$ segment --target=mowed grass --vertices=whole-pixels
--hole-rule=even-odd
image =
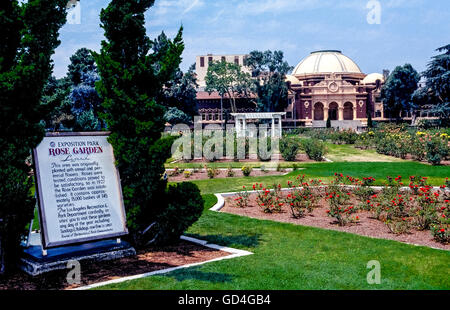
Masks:
[[[286,175],[282,176],[268,176],[252,177],[228,178],[199,180],[191,181],[198,186],[203,194],[208,194],[224,192],[241,191],[243,186],[251,186],[254,182],[262,183],[268,186],[275,184],[280,184],[284,187],[287,187],[287,181],[294,181],[298,174],[305,175],[307,179],[319,179],[328,182],[334,178],[334,173],[337,172],[347,175],[359,178],[373,176],[376,180],[375,185],[379,185],[386,184],[386,176],[396,177],[401,174],[406,185],[408,184],[409,176],[426,176],[430,185],[441,186],[444,182],[446,177],[450,177],[450,166],[433,166],[421,163],[409,161],[401,162],[334,162],[312,163],[297,163],[301,170],[293,171]]]
[[[352,145],[338,145],[331,143],[326,143],[326,145],[328,152],[326,155],[326,158],[334,162],[402,162],[406,161],[395,157],[379,154],[375,150],[371,149],[365,150],[356,148]]]
[[[216,213],[208,210],[217,200],[214,195],[205,195],[205,211],[200,220],[188,230],[187,235],[207,240],[212,243],[248,250],[254,253],[253,255],[210,263],[200,266],[180,270],[163,275],[150,277],[107,286],[99,289],[157,289],[161,290],[176,289],[188,290],[197,289],[227,290],[242,289],[252,290],[273,289],[450,289],[450,252],[423,247],[419,247],[388,240],[374,239],[346,233],[321,229],[247,218],[229,214]],[[380,261],[381,268],[381,284],[367,284],[367,263],[372,260]]]

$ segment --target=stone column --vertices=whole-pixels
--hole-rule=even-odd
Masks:
[[[271,133],[272,137],[275,137],[275,119],[273,115],[272,118],[272,122]]]
[[[246,137],[246,119],[244,116],[243,121],[243,137]]]
[[[328,107],[324,107],[324,120],[326,121],[327,120],[329,115],[329,111]]]
[[[338,110],[338,120],[340,121],[344,120],[343,113],[343,107],[340,107],[339,105]]]
[[[357,104],[355,105],[353,105],[353,120],[356,120],[357,118]]]
[[[278,136],[281,137],[282,135],[282,118],[283,117],[279,116],[279,131]]]

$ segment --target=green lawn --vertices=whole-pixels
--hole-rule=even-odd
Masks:
[[[439,186],[443,184],[446,177],[450,177],[450,166],[432,166],[416,162],[407,161],[401,162],[344,162],[302,163],[297,163],[302,170],[294,171],[285,176],[269,176],[251,177],[229,178],[200,180],[192,181],[199,187],[203,194],[208,194],[222,192],[227,192],[241,190],[243,185],[247,186],[256,182],[265,184],[270,186],[275,183],[280,184],[284,187],[287,187],[287,180],[295,181],[297,174],[305,174],[308,179],[315,178],[319,178],[325,181],[331,180],[335,172],[339,172],[348,175],[359,178],[371,176],[376,179],[375,184],[384,184],[388,175],[394,177],[401,175],[407,184],[408,176],[428,176],[429,184]]]
[[[254,255],[211,263],[166,274],[107,286],[99,289],[252,289],[263,289],[450,289],[450,252],[423,247],[419,247],[388,240],[379,240],[341,232],[254,219],[209,211],[207,209],[215,203],[215,196],[206,194],[205,212],[197,223],[188,230],[188,235],[219,244],[252,251]],[[369,285],[366,280],[368,270],[366,266],[369,260],[378,260],[381,265],[381,285]]]
[[[325,157],[334,162],[404,162],[405,160],[390,156],[379,154],[373,149],[364,150],[356,148],[352,145],[338,145],[331,143],[326,143],[327,148],[328,152]]]

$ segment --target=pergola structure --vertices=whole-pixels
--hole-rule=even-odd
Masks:
[[[236,132],[238,137],[245,137],[247,130],[247,120],[253,120],[270,119],[272,120],[271,129],[271,137],[282,137],[282,116],[286,115],[286,112],[262,112],[254,113],[231,113],[235,120]],[[277,124],[275,123],[277,119]]]

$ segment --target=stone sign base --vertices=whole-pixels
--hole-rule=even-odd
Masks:
[[[135,249],[129,244],[123,241],[119,243],[115,240],[108,240],[85,243],[80,245],[59,247],[47,250],[47,255],[43,256],[39,234],[33,233],[31,236],[29,247],[25,248],[23,254],[20,264],[20,269],[32,276],[36,276],[51,271],[64,269],[68,268],[68,262],[76,260],[82,264],[85,262],[92,262],[110,260],[136,255]]]

